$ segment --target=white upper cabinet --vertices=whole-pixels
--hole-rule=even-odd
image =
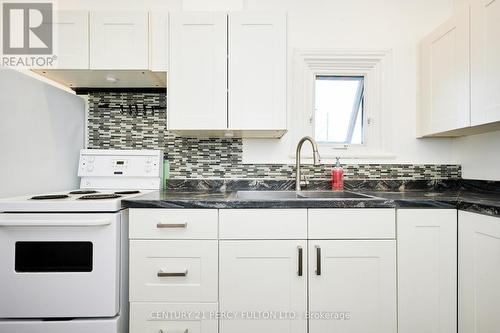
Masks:
[[[250,13],[242,12],[229,14],[229,124],[230,129],[243,129],[247,130],[260,129],[286,129],[286,18],[285,14],[263,13]]]
[[[398,261],[398,333],[457,333],[457,211],[453,209],[400,209],[397,213]]]
[[[500,332],[500,317],[498,313],[500,305],[500,218],[459,211],[459,236],[458,240],[459,246],[458,258],[459,276],[459,292],[458,333],[479,333]]]
[[[149,40],[148,13],[139,11],[122,12],[116,11],[97,11],[90,13],[90,69],[99,70],[113,69],[120,70],[135,70],[148,69],[148,46]]]
[[[421,44],[420,93],[420,135],[430,135],[458,129],[470,126],[470,117],[469,46],[469,7],[462,10],[424,39]]]
[[[89,38],[88,31],[89,13],[86,11],[56,11],[54,14],[53,24],[54,34],[54,53],[56,57],[55,67],[58,69],[88,69],[89,65]]]
[[[478,125],[500,121],[500,10],[500,0],[473,0],[471,10],[471,71],[472,93],[471,97],[472,101],[472,125]]]
[[[170,15],[170,59],[168,83],[169,90],[167,123],[170,130],[218,130],[227,128],[227,15],[223,13],[176,13]]]
[[[168,64],[169,28],[169,17],[168,12],[150,12],[149,17],[149,35],[150,39],[149,44],[149,70],[157,72],[163,72],[167,70]]]
[[[167,122],[169,130],[196,136],[222,136],[228,134],[237,136],[258,137],[280,137],[286,132],[286,18],[284,14],[231,12],[230,14],[201,12],[188,13],[174,13],[170,17],[170,56],[168,86],[169,90],[169,102]]]
[[[419,136],[457,136],[481,133],[500,129],[500,43],[500,0],[472,0],[448,21],[424,39],[421,44],[420,65]]]

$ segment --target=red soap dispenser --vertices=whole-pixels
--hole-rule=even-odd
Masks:
[[[332,184],[332,190],[335,191],[343,191],[344,187],[344,172],[343,168],[340,163],[339,158],[338,156],[336,159],[336,165],[333,167],[332,172],[332,180],[331,178]]]

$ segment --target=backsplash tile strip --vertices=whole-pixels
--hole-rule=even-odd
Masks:
[[[166,130],[166,94],[162,93],[98,92],[89,94],[88,127],[88,149],[163,149],[170,164],[170,178],[175,179],[294,179],[294,164],[242,164],[242,140],[235,138],[228,139],[222,138],[209,139],[187,138],[180,137]],[[438,165],[428,164],[418,165],[396,164],[349,164],[344,166],[345,178],[350,180],[389,179],[412,180],[441,179],[461,179],[461,167],[457,165]],[[304,174],[310,179],[329,179],[332,165],[324,165],[318,166],[304,165]]]

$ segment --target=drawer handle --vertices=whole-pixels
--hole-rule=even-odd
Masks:
[[[186,270],[183,272],[166,272],[162,270],[160,270],[157,274],[158,277],[186,277],[188,273],[188,270]]]
[[[321,249],[319,245],[317,245],[315,246],[316,250],[316,275],[321,275]]]
[[[187,222],[185,223],[157,223],[157,228],[187,228]]]
[[[164,329],[160,329],[158,333],[167,333],[169,332],[162,330]],[[182,331],[184,333],[189,333],[189,329],[184,329],[186,330]]]
[[[303,248],[300,246],[298,246],[298,276],[303,276]]]

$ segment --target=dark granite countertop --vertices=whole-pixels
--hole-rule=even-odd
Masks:
[[[122,200],[123,204],[128,208],[208,208],[227,209],[234,208],[238,209],[243,208],[391,208],[395,207],[393,200],[381,198],[339,199],[294,198],[278,199],[244,199],[236,197],[236,192],[178,192],[156,191],[128,200]]]
[[[400,209],[409,208],[452,208],[500,217],[500,193],[496,192],[479,191],[475,189],[452,189],[436,191],[433,189],[400,191],[358,190],[354,192],[371,196],[370,198],[350,199],[330,199],[292,198],[267,200],[263,199],[253,200],[238,198],[235,191],[222,192],[202,191],[181,192],[177,191],[159,191],[153,192],[127,200],[123,200],[123,205],[128,208],[214,208],[219,209],[242,208],[396,208]]]

